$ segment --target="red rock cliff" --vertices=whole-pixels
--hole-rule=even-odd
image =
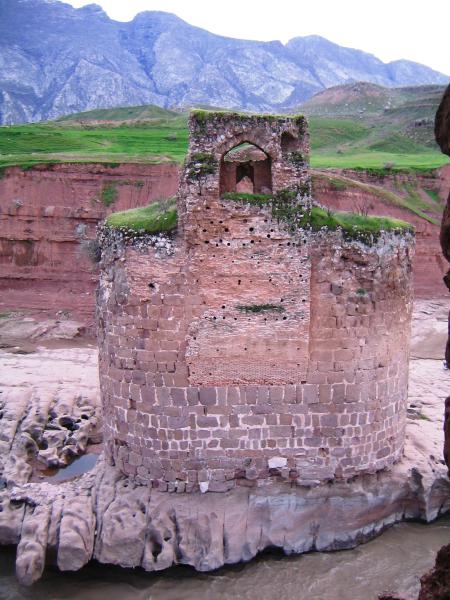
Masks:
[[[178,185],[178,166],[174,164],[137,165],[125,164],[116,167],[98,164],[61,164],[37,166],[31,169],[7,168],[0,180],[0,309],[23,308],[59,310],[70,311],[74,317],[89,321],[92,317],[94,309],[93,295],[98,277],[96,268],[83,249],[83,240],[94,239],[96,224],[110,212],[145,205],[153,200],[174,195]]]

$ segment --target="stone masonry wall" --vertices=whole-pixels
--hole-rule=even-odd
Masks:
[[[223,385],[196,385],[190,376],[185,352],[190,342],[189,324],[204,316],[203,297],[185,291],[191,290],[182,245],[177,246],[172,257],[157,256],[155,250],[145,255],[129,247],[124,261],[115,260],[104,271],[100,298],[103,332],[100,349],[102,394],[104,398],[106,438],[111,458],[123,471],[162,489],[192,491],[201,481],[212,491],[223,491],[236,485],[256,485],[274,476],[304,484],[337,478],[349,478],[361,472],[374,471],[390,465],[402,454],[406,410],[410,299],[410,242],[386,235],[372,250],[357,244],[344,244],[331,235],[311,241],[311,312],[308,361],[305,379],[295,384]],[[266,317],[251,315],[256,327]],[[281,370],[285,365],[274,357]]]
[[[167,251],[153,247],[144,252],[129,246],[114,253],[105,245],[98,299],[101,386],[103,399],[106,446],[110,460],[124,472],[165,491],[225,491],[237,485],[262,485],[276,477],[305,486],[387,468],[402,455],[406,411],[409,326],[411,310],[411,283],[412,235],[381,234],[375,244],[344,240],[341,233],[297,228],[297,221],[309,207],[308,138],[304,119],[214,114],[208,117],[199,114],[190,118],[190,147],[178,194],[179,228]],[[269,156],[272,168],[273,201],[258,204],[220,195],[220,168],[225,153],[245,141],[254,144]]]

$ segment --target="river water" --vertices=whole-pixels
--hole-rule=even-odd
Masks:
[[[0,600],[282,600],[375,600],[380,593],[388,590],[395,591],[408,599],[417,597],[420,576],[433,566],[437,549],[450,542],[450,517],[445,517],[432,524],[402,523],[393,527],[374,540],[353,550],[325,553],[316,553],[287,557],[277,553],[266,554],[246,564],[223,568],[213,573],[202,574],[185,567],[178,567],[159,574],[146,573],[141,570],[125,570],[93,562],[77,573],[60,573],[54,568],[48,567],[41,581],[30,588],[21,587],[14,578],[14,550],[0,549]]]

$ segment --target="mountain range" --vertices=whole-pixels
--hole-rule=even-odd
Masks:
[[[384,63],[371,54],[337,45],[319,36],[295,37],[285,44],[278,41],[264,42],[234,39],[213,34],[189,24],[172,14],[154,11],[141,13],[128,23],[113,21],[98,5],[92,4],[79,9],[55,0],[0,0],[0,124],[8,124],[53,119],[65,114],[99,108],[153,104],[164,107],[214,106],[264,112],[291,110],[318,92],[335,85],[358,81],[365,81],[388,87],[448,83],[450,78],[421,64],[405,60]]]

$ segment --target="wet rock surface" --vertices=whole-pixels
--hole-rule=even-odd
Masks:
[[[1,356],[2,368],[2,380],[0,386],[0,473],[7,486],[22,483],[38,477],[43,468],[66,466],[76,457],[85,453],[89,443],[98,444],[101,440],[101,421],[95,348],[70,348],[54,350],[39,347],[36,351],[25,355],[3,352]]]
[[[318,550],[333,550],[355,547],[397,521],[410,518],[430,521],[450,509],[450,483],[441,457],[442,437],[442,403],[448,388],[449,372],[443,369],[442,360],[420,359],[412,360],[406,448],[404,457],[392,470],[357,478],[347,483],[303,487],[274,482],[255,488],[240,488],[224,493],[165,493],[134,483],[100,458],[92,470],[75,479],[56,484],[47,479],[31,481],[36,450],[32,442],[54,436],[55,432],[67,430],[66,440],[75,434],[70,429],[89,405],[92,410],[90,436],[95,438],[97,428],[92,418],[99,418],[95,348],[68,348],[60,350],[41,349],[30,355],[15,355],[2,351],[0,357],[3,376],[0,396],[6,415],[0,421],[2,457],[0,540],[4,544],[17,544],[17,575],[23,583],[30,584],[41,576],[46,557],[54,555],[60,570],[77,570],[94,557],[100,562],[157,571],[178,563],[190,565],[200,571],[208,571],[224,565],[249,560],[267,547],[282,548],[287,554]],[[443,309],[443,303],[416,306],[416,316],[428,312],[428,318],[436,318]],[[424,320],[416,317],[413,335],[419,335]],[[61,454],[67,443],[56,447]]]
[[[441,548],[438,552],[434,569],[421,578],[421,589],[418,600],[445,600],[449,598],[450,582],[450,545]]]

